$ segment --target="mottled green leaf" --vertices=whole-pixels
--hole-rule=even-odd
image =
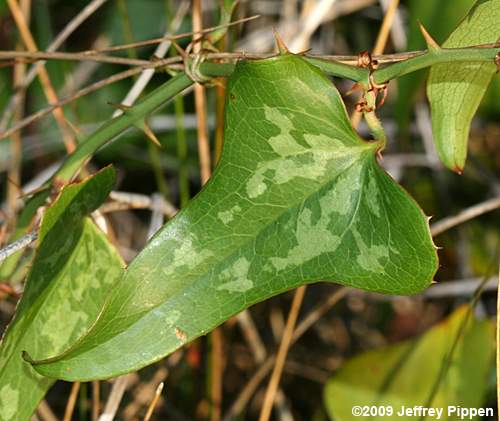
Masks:
[[[441,420],[453,420],[462,419],[454,413],[448,416],[447,407],[458,406],[465,408],[480,408],[484,402],[488,376],[493,368],[495,343],[493,324],[489,320],[479,321],[469,314],[469,320],[464,324],[469,307],[463,306],[457,310],[448,318],[431,329],[421,339],[409,341],[359,355],[346,362],[326,385],[324,397],[327,409],[331,419],[338,421],[349,421],[353,419],[352,410],[353,406],[377,406],[392,407],[396,414],[403,406],[411,408],[420,406],[446,409]],[[373,420],[402,419],[422,419],[418,416],[373,416],[368,418]],[[449,366],[445,363],[451,352],[458,334],[459,339],[453,352]],[[444,363],[448,368],[444,374],[440,374]],[[431,416],[424,419],[439,419]],[[433,391],[438,383],[439,388]]]
[[[496,67],[493,61],[489,63],[469,63],[441,64],[432,67],[427,85],[427,92],[431,108],[433,133],[436,146],[440,158],[445,165],[454,171],[461,172],[465,164],[469,131],[472,119],[491,80],[496,71]],[[466,17],[444,43],[442,47],[451,48],[464,47],[474,45],[493,43],[500,39],[500,0],[478,0],[474,5]]]
[[[112,283],[118,279],[122,270],[122,261],[103,233],[84,216],[103,203],[114,183],[114,170],[108,168],[80,183],[68,185],[63,189],[55,203],[45,211],[40,229],[36,257],[28,277],[24,293],[12,322],[6,332],[0,347],[0,420],[27,420],[54,381],[41,376],[20,355],[26,350],[30,355],[44,358],[64,350],[86,331],[95,320],[104,303],[104,299]]]
[[[437,268],[437,257],[425,216],[413,200],[378,166],[375,156],[382,143],[361,140],[351,126],[339,93],[325,75],[298,56],[286,55],[272,59],[239,63],[229,81],[224,150],[216,172],[200,194],[158,233],[131,264],[92,331],[74,347],[54,359],[36,362],[35,369],[49,376],[67,379],[105,378],[137,369],[161,358],[193,339],[206,333],[239,311],[274,295],[305,283],[327,280],[374,291],[405,294],[417,293],[429,285]]]

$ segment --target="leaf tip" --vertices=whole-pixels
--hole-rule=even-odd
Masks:
[[[419,29],[423,36],[429,50],[430,51],[435,52],[440,50],[441,48],[439,45],[429,33],[426,29],[422,24],[423,23],[419,22]]]
[[[456,165],[452,167],[452,171],[458,174],[458,175],[462,175],[463,171],[463,167],[461,166]]]

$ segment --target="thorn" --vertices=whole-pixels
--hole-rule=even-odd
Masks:
[[[280,55],[282,55],[290,53],[290,52],[284,42],[280,35],[274,27],[273,29],[273,33],[275,38],[276,44],[278,48]]]
[[[132,107],[130,106],[119,103],[113,103],[108,101],[107,104],[116,109],[118,109],[122,111],[122,112],[126,114]]]
[[[424,38],[426,43],[429,50],[430,51],[435,52],[440,50],[441,48],[438,44],[428,32],[423,25],[419,22],[419,28]]]
[[[186,51],[180,47],[178,43],[172,40],[171,43],[182,58],[185,59],[187,54],[186,55]]]
[[[301,56],[305,55],[311,51],[312,51],[312,48],[308,48],[308,49],[301,51],[295,54]]]
[[[156,145],[161,148],[162,146],[160,142],[150,127],[147,123],[145,119],[143,121],[135,124],[135,126],[139,129],[144,132],[144,133],[150,141],[151,141]]]
[[[453,171],[459,175],[462,175],[463,172],[463,168],[458,166],[459,165],[456,165],[452,168],[452,172]]]
[[[433,280],[431,281],[431,285],[439,283],[437,281]]]

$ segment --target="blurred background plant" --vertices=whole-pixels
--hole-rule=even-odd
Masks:
[[[494,316],[498,252],[500,192],[500,78],[493,80],[471,130],[468,162],[461,176],[442,167],[433,146],[428,104],[424,95],[425,70],[391,82],[387,101],[380,112],[389,140],[382,164],[413,196],[434,222],[450,217],[469,207],[486,203],[493,212],[486,213],[435,235],[442,266],[436,277],[439,285],[416,297],[387,297],[320,284],[309,287],[300,311],[299,320],[274,402],[273,416],[279,420],[348,419],[335,412],[335,395],[329,392],[343,382],[331,380],[323,398],[324,388],[334,371],[345,382],[353,356],[421,335],[462,304],[469,302],[478,284],[487,277],[483,293],[473,309],[477,318],[487,321]],[[58,381],[37,410],[38,419],[96,419],[100,413],[116,419],[255,419],[260,412],[274,355],[284,335],[292,295],[286,294],[260,304],[223,325],[216,333],[170,356],[166,360],[115,381],[71,385]],[[88,166],[89,171],[113,163],[118,170],[118,187],[101,213],[100,221],[126,261],[130,261],[161,224],[198,192],[220,154],[223,136],[224,83],[222,79],[196,96],[206,95],[205,103],[195,99],[191,89],[155,113],[148,122],[162,148],[150,142],[140,130],[130,130],[97,153]],[[425,49],[425,43],[418,29],[419,20],[440,44],[472,5],[472,0],[261,0],[239,2],[234,10],[233,20],[259,15],[256,19],[229,27],[225,36],[214,45],[221,51],[274,52],[273,27],[293,53],[310,49],[317,54],[356,55],[365,49],[379,54]],[[0,1],[0,49],[77,52],[107,48],[184,32],[218,25],[232,6],[232,1],[116,0],[69,1],[58,0]],[[19,212],[19,196],[40,186],[81,136],[108,119],[117,111],[109,103],[122,103],[139,77],[137,73],[67,103],[59,114],[47,115],[0,142],[0,183],[1,189],[0,244],[8,243]],[[1,131],[59,99],[70,97],[83,87],[126,70],[123,65],[89,61],[49,60],[45,65],[46,75],[35,79],[25,90],[21,87],[32,65],[3,59],[0,70]],[[482,327],[481,333],[462,335],[465,349],[471,345],[464,340],[480,335],[478,356],[486,361],[481,370],[490,381],[479,388],[468,376],[472,370],[461,370],[463,391],[476,405],[495,406],[494,367],[491,356],[493,341],[490,329]],[[18,265],[0,268],[0,320],[4,328],[14,313],[32,252],[28,250]],[[112,52],[114,56],[132,60],[179,54],[171,43],[155,44]],[[356,94],[348,95],[352,83],[335,79],[353,116]],[[138,91],[149,92],[166,79],[160,71]],[[413,376],[422,362],[407,359],[406,376]],[[68,23],[77,20],[70,35],[53,45]],[[373,368],[390,351],[368,354]],[[424,353],[430,362],[439,352],[439,343],[436,350]],[[210,148],[202,148],[205,123]],[[362,122],[358,128],[363,137],[370,136]],[[20,11],[27,26],[23,28],[15,13]],[[185,49],[191,38],[176,41]],[[433,389],[423,382],[414,387]],[[12,97],[22,99],[13,108]],[[154,397],[163,381],[166,387]],[[353,394],[361,388],[349,386]],[[443,344],[445,355],[450,345]]]

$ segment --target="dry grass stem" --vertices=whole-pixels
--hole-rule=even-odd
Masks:
[[[305,285],[296,289],[283,336],[278,352],[272,375],[269,381],[261,411],[259,418],[259,421],[268,421],[270,417],[272,408],[278,387],[288,351],[291,344],[293,333],[300,309],[305,293],[307,287]]]
[[[63,421],[71,421],[75,407],[77,398],[78,397],[78,393],[80,389],[80,382],[74,382],[72,385],[71,391],[68,399],[64,414]]]
[[[163,391],[164,384],[165,383],[161,382],[156,389],[155,394],[155,395],[149,406],[143,421],[150,421],[152,415],[161,396],[162,391]]]
[[[460,212],[456,215],[444,218],[434,224],[431,225],[431,232],[432,236],[436,236],[446,231],[451,228],[463,223],[483,214],[500,208],[500,197],[495,197],[465,209]]]
[[[7,0],[8,5],[20,34],[23,41],[27,48],[31,52],[37,52],[38,49],[21,10],[16,0]],[[70,133],[63,111],[57,108],[52,111],[62,135],[66,149],[70,153],[75,149],[76,143],[73,137]],[[38,67],[38,73],[42,87],[49,103],[53,104],[58,102],[58,99],[45,67]]]

